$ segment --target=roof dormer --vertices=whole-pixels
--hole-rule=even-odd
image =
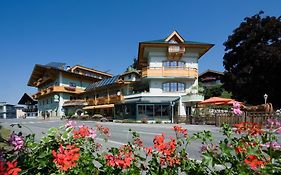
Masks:
[[[173,31],[165,40],[165,42],[173,44],[184,43],[184,40],[177,31]]]

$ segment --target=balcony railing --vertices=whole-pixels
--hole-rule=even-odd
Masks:
[[[24,112],[37,112],[39,110],[36,108],[29,109],[25,108],[21,110]]]
[[[69,101],[65,101],[63,105],[64,106],[84,106],[88,105],[87,101],[85,100],[67,100]]]
[[[42,96],[45,95],[55,92],[64,92],[77,94],[83,92],[84,92],[84,90],[80,88],[67,86],[50,86],[50,87],[43,89],[42,90],[37,92],[37,93],[33,95],[33,98],[37,99]]]
[[[196,68],[177,67],[173,68],[161,67],[146,67],[148,68],[143,68],[142,73],[142,77],[178,77],[193,78],[197,78],[198,76],[198,72]]]
[[[92,98],[87,101],[88,103],[88,105],[97,105],[110,104],[114,104],[123,100],[125,98],[121,95],[119,96],[117,95],[113,95],[104,97],[95,98],[97,99]]]

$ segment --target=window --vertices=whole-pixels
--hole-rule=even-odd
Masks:
[[[156,118],[161,118],[161,113],[162,109],[161,111],[161,105],[154,105],[154,109],[155,113],[154,113]]]
[[[168,92],[170,88],[170,84],[168,83],[164,83],[163,86],[163,91]]]
[[[165,92],[184,92],[185,88],[185,84],[184,83],[174,82],[171,82],[167,83],[163,83],[162,91],[163,90]]]
[[[177,86],[177,91],[182,92],[184,92],[185,88],[185,87],[184,83],[178,83]]]
[[[142,117],[145,116],[145,106],[143,105],[138,105],[138,115]]]
[[[170,91],[173,92],[177,91],[177,83],[170,83]]]
[[[171,67],[169,68],[181,67],[181,68],[185,67],[185,62],[181,61],[164,61],[163,63],[163,67],[169,67],[167,68]]]

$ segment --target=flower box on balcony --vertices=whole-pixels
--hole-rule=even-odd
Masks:
[[[64,87],[65,90],[71,91],[75,91],[77,89],[74,87]]]

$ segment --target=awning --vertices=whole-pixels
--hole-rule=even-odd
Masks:
[[[91,106],[87,106],[83,108],[84,110],[95,109],[109,108],[113,108],[114,106],[114,104],[108,104],[106,105],[101,105]]]
[[[183,103],[196,103],[200,102],[204,100],[204,96],[200,94],[187,94],[182,96],[181,95],[181,99]]]

